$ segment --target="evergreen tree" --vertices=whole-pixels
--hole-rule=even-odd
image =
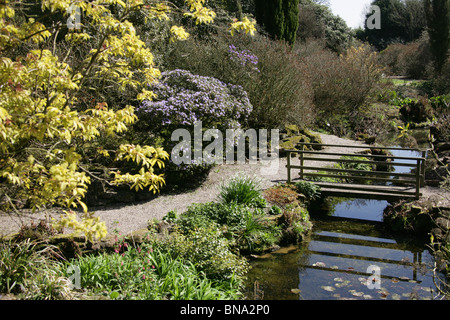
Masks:
[[[448,56],[449,42],[449,22],[450,17],[448,0],[425,0],[424,3],[427,19],[428,31],[430,38],[430,45],[434,60],[436,73],[440,74]]]
[[[298,10],[299,0],[255,0],[255,13],[257,21],[260,25],[262,25],[272,38],[284,40],[292,45],[295,41],[298,25],[299,8]]]
[[[365,41],[366,40],[380,50],[385,49],[389,44],[398,42],[403,43],[413,41],[419,38],[426,26],[425,15],[422,4],[422,0],[374,0],[370,5],[377,5],[381,11],[381,29],[369,29],[366,24],[364,32],[358,32],[358,38]],[[372,11],[366,14],[366,20],[372,15]]]
[[[284,0],[283,4],[284,14],[284,30],[283,39],[292,45],[293,45],[296,39],[297,32],[299,24],[299,0]]]

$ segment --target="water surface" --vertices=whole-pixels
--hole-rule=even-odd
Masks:
[[[426,241],[412,238],[403,238],[389,232],[387,226],[383,224],[383,210],[388,206],[388,201],[378,200],[350,199],[332,198],[329,208],[314,209],[310,212],[314,225],[313,231],[310,237],[297,246],[292,246],[252,260],[247,287],[247,297],[253,299],[290,300],[294,299],[323,300],[348,299],[392,300],[409,299],[432,299],[436,290],[433,280],[433,258],[426,246]],[[394,155],[408,157],[420,156],[419,152],[392,150]],[[394,172],[405,172],[405,167],[394,166]]]

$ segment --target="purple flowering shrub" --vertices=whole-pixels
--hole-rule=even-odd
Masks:
[[[193,139],[194,122],[202,121],[202,126],[205,130],[215,128],[220,129],[225,138],[225,129],[240,129],[246,122],[252,110],[252,106],[246,93],[241,86],[225,83],[215,78],[195,75],[185,70],[178,69],[173,71],[163,72],[160,82],[149,87],[156,95],[155,99],[151,101],[145,100],[136,110],[136,115],[140,118],[134,130],[142,137],[145,132],[159,142],[169,153],[179,141],[171,142],[171,135],[174,130],[183,128],[189,130]],[[183,182],[200,182],[206,177],[213,165],[202,163],[197,163],[192,159],[192,163],[175,165],[171,160],[165,170],[166,176],[167,185],[178,186]]]
[[[260,72],[260,71],[257,66],[259,60],[257,56],[252,53],[248,50],[238,50],[235,45],[231,44],[228,48],[228,52],[230,56],[230,60],[234,61],[236,63],[240,66],[245,68],[249,68],[251,71],[255,71]]]
[[[157,98],[152,101],[144,101],[136,110],[137,116],[148,125],[149,130],[156,132],[169,127],[173,128],[192,127],[196,121],[202,121],[204,128],[216,128],[220,129],[239,128],[247,119],[252,110],[252,106],[246,93],[241,86],[227,84],[215,78],[195,75],[185,70],[179,69],[163,73],[160,82],[148,88],[156,94]]]

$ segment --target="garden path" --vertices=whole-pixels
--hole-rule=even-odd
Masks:
[[[174,210],[179,213],[183,212],[190,205],[194,203],[203,203],[217,200],[220,184],[233,176],[239,174],[245,174],[251,176],[255,176],[260,178],[262,188],[266,189],[280,182],[285,182],[287,179],[286,158],[280,158],[278,165],[278,173],[269,175],[261,175],[262,164],[245,164],[219,165],[212,169],[206,181],[198,188],[189,192],[174,194],[164,194],[152,200],[137,203],[130,205],[120,205],[108,207],[99,207],[89,208],[106,223],[109,233],[116,228],[123,234],[146,228],[149,220],[155,218],[161,220],[169,211]],[[0,237],[19,231],[22,222],[28,225],[32,221],[39,221],[47,216],[42,213],[26,213],[22,214],[20,219],[15,215],[10,215],[0,212]],[[359,146],[364,145],[362,142],[340,138],[336,136],[319,133],[324,144],[349,145]],[[339,148],[327,147],[326,151],[333,152],[355,152],[361,149]],[[433,195],[437,195],[442,192],[440,189],[428,187],[423,189],[424,194]],[[322,166],[326,165],[326,162],[312,162],[307,165]]]

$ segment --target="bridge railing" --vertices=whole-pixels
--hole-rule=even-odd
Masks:
[[[299,179],[311,178],[318,184],[325,188],[372,193],[387,193],[397,195],[401,197],[420,197],[420,187],[424,185],[425,160],[427,151],[415,149],[389,147],[359,146],[307,143],[299,143],[301,150],[287,150],[287,169],[288,183],[292,182],[292,169],[299,169]],[[397,156],[389,154],[373,154],[375,150],[393,150],[418,151],[422,156],[412,157]],[[323,147],[346,148],[370,150],[372,154],[341,152],[318,151]],[[353,169],[348,164],[364,164],[372,166],[371,171]],[[391,172],[387,169],[392,166],[409,167],[409,172]],[[299,165],[292,164],[291,156],[298,153]],[[326,162],[326,166],[318,164],[313,162]],[[306,150],[305,146],[311,146],[313,150]],[[398,185],[405,185],[410,187],[399,188]],[[332,166],[338,162],[341,166]],[[326,181],[332,178],[333,182]]]

